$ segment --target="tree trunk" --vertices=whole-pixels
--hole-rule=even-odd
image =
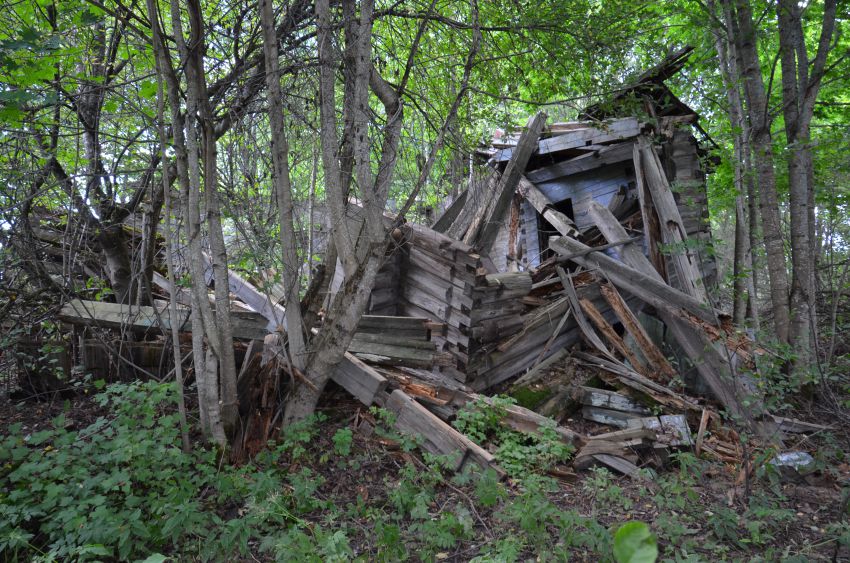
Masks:
[[[777,5],[779,32],[783,110],[786,138],[789,150],[788,163],[792,269],[792,281],[790,299],[792,314],[791,343],[796,353],[798,364],[805,369],[811,361],[816,342],[815,263],[813,231],[814,210],[810,208],[814,200],[814,188],[811,177],[812,159],[810,144],[810,125],[827,55],[831,47],[836,7],[835,0],[825,1],[821,33],[817,54],[810,68],[802,25],[801,7],[791,0],[780,0]]]
[[[736,56],[744,86],[750,125],[753,162],[759,194],[759,204],[762,223],[762,232],[767,255],[768,274],[776,337],[779,342],[788,344],[790,331],[787,267],[773,163],[773,152],[770,128],[772,119],[768,110],[766,93],[760,67],[755,32],[749,0],[735,0],[734,10],[730,8],[727,12],[732,15],[730,25],[736,48]]]
[[[98,238],[105,261],[104,265],[117,303],[135,304],[136,286],[133,274],[133,269],[122,224],[102,228]]]
[[[271,128],[271,148],[273,167],[272,178],[277,198],[278,214],[282,254],[282,280],[284,285],[286,314],[285,325],[287,332],[290,357],[293,364],[300,372],[305,369],[307,358],[302,316],[299,301],[301,286],[300,280],[301,266],[297,256],[296,237],[290,179],[288,148],[284,119],[280,79],[279,63],[273,6],[271,0],[260,0],[261,22],[264,42],[263,46],[266,77],[268,111]]]

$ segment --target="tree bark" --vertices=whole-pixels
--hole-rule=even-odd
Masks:
[[[725,0],[724,5],[734,1],[734,8],[729,6],[728,13],[732,16],[729,25],[736,48],[736,56],[743,81],[751,134],[751,151],[759,194],[759,204],[762,223],[762,232],[767,255],[767,265],[775,334],[778,342],[789,343],[790,324],[787,268],[773,161],[773,151],[770,127],[772,121],[767,104],[767,98],[759,61],[755,30],[749,0]]]
[[[750,173],[748,166],[749,159],[747,153],[748,125],[744,117],[744,112],[739,83],[738,69],[735,60],[735,48],[724,31],[721,18],[717,16],[714,1],[709,0],[707,4],[709,9],[719,66],[724,82],[728,106],[727,111],[732,131],[734,163],[735,168],[734,183],[737,194],[735,201],[735,226],[733,280],[733,322],[738,326],[744,326],[748,313],[754,326],[758,324],[758,320],[752,318],[755,314],[755,307],[748,308],[748,304],[755,304],[755,295],[754,270],[750,243],[752,239],[746,214],[745,201],[747,194],[745,183]]]
[[[290,178],[288,147],[284,119],[274,12],[271,0],[260,0],[261,22],[264,43],[263,47],[265,60],[268,111],[271,128],[271,149],[273,166],[272,179],[277,199],[279,225],[282,254],[282,279],[286,293],[285,298],[286,315],[285,324],[288,337],[289,351],[293,365],[300,371],[305,371],[307,358],[303,322],[299,301],[301,286],[300,278],[301,268],[297,253]]]
[[[792,259],[792,280],[790,298],[792,319],[790,339],[800,366],[805,368],[811,361],[816,342],[815,265],[815,247],[812,203],[814,199],[814,188],[811,177],[812,159],[810,144],[810,124],[833,35],[836,9],[836,0],[827,0],[824,5],[824,12],[817,54],[810,66],[802,25],[801,7],[791,0],[779,0],[777,7],[779,34],[783,107],[786,139],[789,151],[788,158],[791,255]]]

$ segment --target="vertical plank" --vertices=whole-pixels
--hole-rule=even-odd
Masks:
[[[637,146],[640,153],[640,162],[645,184],[652,198],[660,225],[662,241],[671,248],[670,257],[682,290],[686,293],[705,303],[708,298],[701,280],[697,257],[693,249],[688,247],[688,237],[682,219],[659,158],[654,148],[648,140],[642,137],[638,141]]]
[[[477,240],[476,247],[485,251],[490,249],[496,237],[501,222],[507,210],[516,188],[532,154],[537,148],[539,139],[547,117],[546,113],[541,111],[529,119],[516,147],[513,151],[509,162],[497,185],[495,200],[492,208]]]

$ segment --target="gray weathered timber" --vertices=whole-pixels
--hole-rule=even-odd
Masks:
[[[597,169],[608,165],[632,160],[632,142],[623,142],[603,147],[593,152],[545,167],[526,172],[526,177],[532,182],[536,183],[549,181],[579,173]]]
[[[388,382],[380,373],[353,355],[347,352],[333,373],[332,380],[345,389],[367,407],[376,403],[380,405]]]
[[[645,428],[655,431],[656,435],[656,441],[671,446],[689,446],[693,445],[693,441],[686,417],[683,415],[663,415],[633,419],[627,422],[627,427],[632,428]]]
[[[144,332],[150,330],[163,332],[172,330],[167,304],[137,307],[114,303],[105,303],[75,299],[64,305],[59,314],[59,319],[69,323],[117,329],[129,329],[135,332]],[[232,317],[234,337],[242,339],[262,339],[267,333],[267,321],[256,313],[246,313],[232,312]],[[190,310],[181,308],[178,312],[178,324],[175,328],[179,331],[191,331]]]
[[[443,455],[457,455],[454,470],[460,470],[469,462],[475,463],[482,468],[492,467],[498,469],[494,456],[453,428],[405,393],[400,389],[392,392],[386,402],[385,408],[396,414],[396,427],[403,433],[409,436],[421,438],[423,448],[432,453]]]
[[[550,138],[541,140],[537,149],[537,154],[542,155],[584,147],[591,145],[603,144],[632,138],[640,134],[640,124],[636,118],[625,118],[607,122],[602,122],[591,127],[570,130]],[[511,147],[497,152],[491,159],[496,162],[504,162],[511,159],[513,152],[518,149]]]
[[[577,229],[583,231],[592,226],[591,222],[587,214],[587,209],[591,201],[597,201],[605,205],[614,205],[619,207],[626,201],[630,202],[636,199],[637,195],[630,187],[634,182],[634,176],[633,165],[629,162],[623,162],[614,164],[595,170],[581,173],[551,181],[534,183],[538,189],[551,201],[557,204],[566,200],[570,200],[573,213],[572,219]]]
[[[621,296],[612,285],[606,283],[600,285],[600,290],[603,296],[609,304],[626,330],[633,338],[637,344],[643,356],[652,366],[657,377],[661,377],[666,383],[676,376],[675,370],[661,351],[655,344]]]
[[[668,307],[674,298],[681,302],[693,302],[693,298],[679,291],[664,285],[660,275],[646,257],[640,252],[625,252],[621,255],[635,271],[640,271],[645,279],[644,283],[660,285],[668,288],[668,300],[655,305],[661,319],[671,331],[676,340],[688,356],[715,397],[734,415],[756,430],[754,418],[762,412],[763,406],[760,396],[751,389],[739,374],[732,372],[728,355],[719,350],[703,331],[693,326],[689,321],[684,319],[675,308]],[[625,236],[625,231],[621,225],[608,223],[607,230],[612,239]],[[640,293],[631,288],[619,283],[615,277],[609,274],[611,281],[635,295],[646,300]],[[714,325],[718,322],[703,318]],[[745,399],[749,404],[744,407]]]
[[[578,233],[572,220],[561,212],[557,211],[552,207],[553,203],[549,198],[532,183],[524,177],[519,180],[519,186],[527,201],[553,226],[563,235],[568,236],[576,236]]]
[[[594,252],[587,246],[566,236],[552,242],[552,246],[559,254],[575,256],[571,259],[589,269],[600,269],[618,286],[655,307],[680,314],[680,308],[705,321],[713,324],[717,323],[717,315],[711,308],[688,295],[667,285],[662,281],[599,252]]]
[[[582,334],[587,341],[589,343],[601,353],[612,361],[619,362],[616,358],[607,348],[593,329],[587,319],[582,308],[577,294],[571,280],[561,266],[555,267],[560,278],[565,291],[566,296],[569,301],[575,316],[576,322]]]
[[[581,387],[581,401],[583,405],[597,407],[624,412],[642,415],[647,415],[652,414],[650,410],[622,394],[613,391],[605,390],[589,387]]]
[[[468,384],[476,391],[482,391],[503,382],[529,368],[536,359],[534,355],[522,354],[510,360],[496,360],[496,365],[484,371]],[[578,330],[574,328],[567,329],[555,339],[548,353],[553,354],[555,350],[571,346],[578,341],[579,335]]]
[[[633,161],[636,179],[636,184],[645,239],[651,264],[662,280],[668,279],[666,268],[666,262],[661,252],[659,245],[661,241],[661,229],[656,211],[653,205],[652,197],[647,187],[643,172],[641,152],[638,145],[633,143]]]
[[[423,339],[427,339],[428,325],[430,319],[421,317],[393,316],[363,315],[358,324],[357,332],[361,333],[389,331],[398,329],[405,330],[416,331],[421,334]]]
[[[227,272],[230,291],[267,320],[267,332],[273,332],[279,329],[286,330],[285,313],[284,307],[278,304],[271,294],[266,295],[230,268]],[[204,257],[208,270],[210,267],[210,257],[204,253]]]
[[[495,200],[492,208],[489,212],[485,223],[482,227],[480,235],[476,238],[476,247],[489,251],[496,237],[500,224],[503,219],[513,197],[516,188],[530,158],[535,149],[547,117],[545,112],[539,112],[529,120],[523,132],[518,143],[513,152],[496,188]]]
[[[692,248],[687,244],[688,236],[677,206],[659,158],[654,148],[648,139],[640,137],[637,144],[645,183],[652,197],[653,203],[658,216],[663,243],[672,249],[670,257],[678,278],[681,290],[702,302],[707,302],[707,296],[701,280],[701,274],[698,266],[699,262]]]
[[[642,415],[635,413],[631,413],[591,406],[584,406],[582,409],[582,415],[584,419],[615,427],[622,428],[628,428],[630,419],[640,419]]]
[[[457,196],[450,206],[445,211],[435,223],[432,227],[436,232],[446,232],[447,230],[462,212],[467,200],[468,194],[468,190],[465,190]]]
[[[585,365],[597,367],[617,376],[620,383],[638,392],[650,396],[660,404],[685,411],[685,410],[702,411],[701,407],[695,402],[674,392],[667,387],[659,384],[647,378],[630,368],[619,362],[614,362],[576,350],[572,356],[583,361]]]
[[[639,469],[636,465],[621,457],[609,454],[603,454],[593,454],[593,458],[604,465],[621,473],[627,476],[634,478],[639,475]]]

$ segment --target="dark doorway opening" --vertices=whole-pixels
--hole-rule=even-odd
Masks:
[[[562,236],[542,215],[538,214],[538,237],[540,257],[540,263],[554,255],[553,251],[549,249],[548,241],[550,236]],[[572,199],[566,199],[559,202],[551,204],[550,208],[564,214],[572,221],[575,220]]]

